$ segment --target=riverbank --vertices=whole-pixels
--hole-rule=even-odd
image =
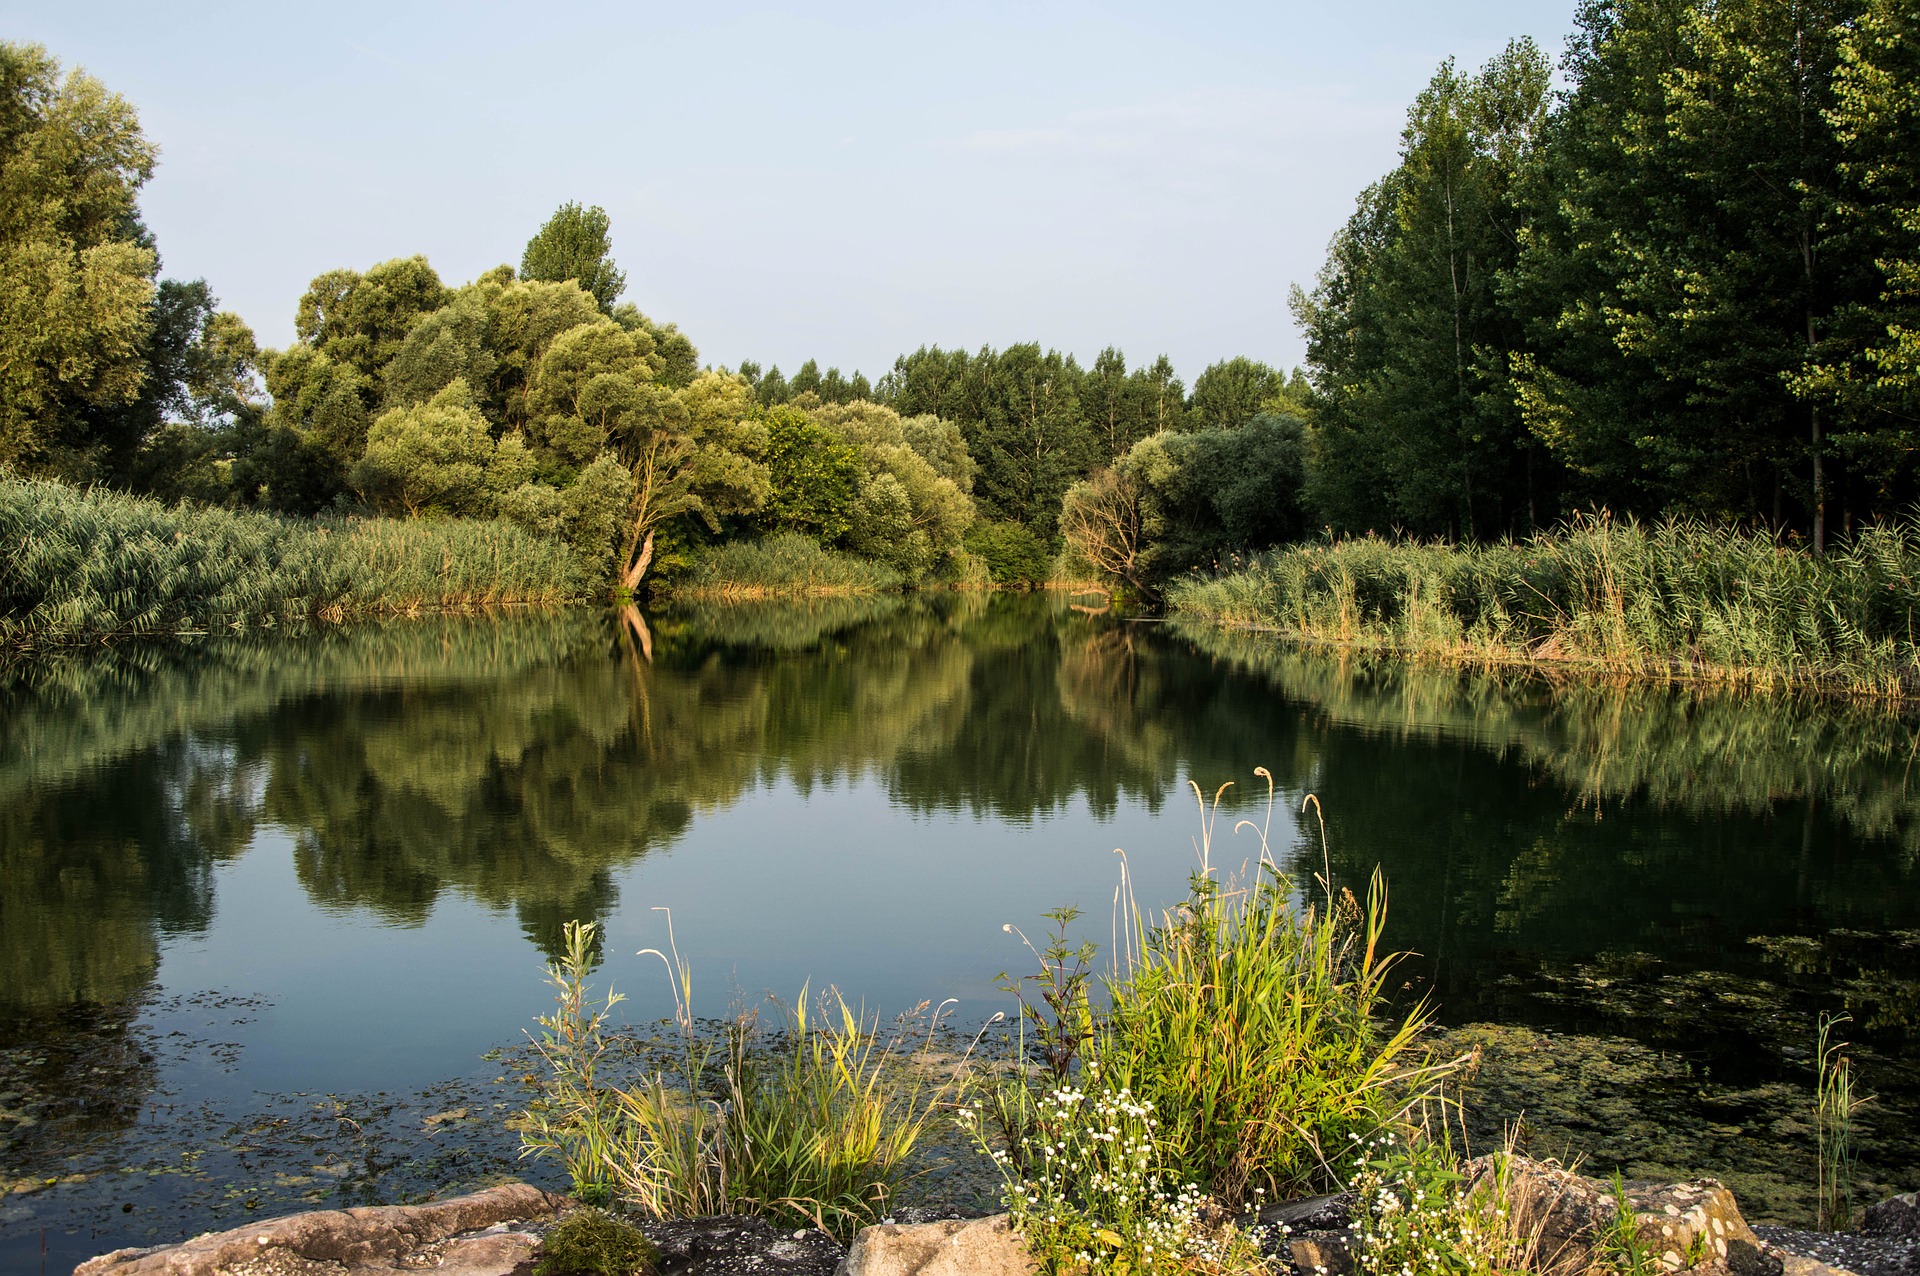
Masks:
[[[292,520],[256,513],[170,505],[100,489],[80,490],[57,483],[0,477],[0,647],[60,647],[128,637],[253,628],[304,620],[334,621],[432,612],[562,604],[587,596],[587,583],[569,549],[502,521],[366,519]]]
[[[1165,593],[1170,616],[1225,626],[1270,630],[1294,641],[1477,666],[1563,668],[1644,679],[1709,681],[1744,688],[1796,688],[1869,699],[1900,700],[1920,695],[1920,647],[1915,646],[1915,622],[1920,613],[1920,530],[1908,523],[1872,526],[1818,560],[1767,535],[1675,521],[1654,525],[1591,517],[1522,542],[1470,546],[1369,537],[1270,551],[1232,572],[1175,582]]]

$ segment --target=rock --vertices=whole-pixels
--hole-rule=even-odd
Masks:
[[[1531,1265],[1545,1276],[1574,1276],[1590,1267],[1593,1250],[1616,1216],[1611,1194],[1594,1181],[1558,1167],[1515,1156],[1486,1155],[1468,1162],[1463,1168],[1469,1193],[1488,1201],[1499,1201],[1504,1177],[1504,1203],[1510,1223],[1519,1235],[1533,1238]]]
[[[826,1233],[815,1229],[782,1229],[757,1216],[711,1216],[693,1219],[641,1221],[640,1229],[660,1252],[661,1276],[732,1276],[737,1273],[764,1276],[831,1276],[842,1262],[847,1250]]]
[[[1703,1276],[1849,1276],[1845,1271],[1762,1240],[1745,1221],[1730,1190],[1718,1180],[1705,1178],[1673,1184],[1632,1181],[1622,1185],[1628,1208],[1632,1209],[1636,1241],[1662,1270],[1695,1272]],[[1600,1256],[1595,1251],[1614,1229],[1619,1207],[1611,1185],[1515,1155],[1507,1161],[1505,1205],[1519,1235],[1535,1237],[1529,1268],[1550,1276],[1570,1276],[1587,1270]],[[1467,1164],[1469,1192],[1497,1200],[1501,1158],[1486,1155]]]
[[[844,1276],[1025,1276],[1038,1270],[1004,1215],[971,1220],[953,1220],[916,1224],[880,1224],[859,1231],[839,1271]]]
[[[116,1251],[78,1265],[74,1276],[344,1276],[430,1269],[459,1276],[503,1276],[532,1255],[538,1236],[508,1224],[548,1218],[569,1202],[524,1183],[512,1183],[442,1202],[413,1206],[368,1207],[304,1213],[256,1223],[227,1232],[207,1234],[177,1245]]]
[[[1860,1231],[1865,1233],[1915,1238],[1920,1236],[1920,1193],[1906,1193],[1875,1204],[1866,1209]]]
[[[1352,1234],[1344,1230],[1322,1230],[1307,1232],[1285,1239],[1285,1246],[1294,1270],[1301,1273],[1324,1273],[1328,1276],[1347,1276],[1357,1270]]]

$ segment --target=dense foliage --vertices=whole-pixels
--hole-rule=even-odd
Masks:
[[[135,201],[155,162],[130,105],[32,45],[0,46],[0,463],[19,473],[275,514],[500,519],[568,548],[586,578],[632,588],[678,577],[713,550],[791,534],[874,563],[901,580],[1035,584],[1090,572],[1150,600],[1180,579],[1307,536],[1399,532],[1469,541],[1529,535],[1591,510],[1757,528],[1820,552],[1920,500],[1914,433],[1920,410],[1920,35],[1905,0],[1585,0],[1560,73],[1524,38],[1472,73],[1445,62],[1409,109],[1398,165],[1361,194],[1313,288],[1293,293],[1309,365],[1288,375],[1249,357],[1222,358],[1185,385],[1165,356],[1137,366],[1109,347],[1090,364],[1036,341],[974,351],[922,345],[875,379],[829,366],[704,368],[689,337],[624,300],[606,211],[568,202],[528,241],[520,261],[454,287],[419,256],[320,274],[297,304],[295,343],[266,351],[201,281],[163,280]],[[735,554],[750,577],[806,554]]]
[[[1296,294],[1319,409],[1309,484],[1318,515],[1337,530],[1402,529],[1467,537],[1531,531],[1593,504],[1644,515],[1685,512],[1805,535],[1818,553],[1833,532],[1903,511],[1915,498],[1914,280],[1920,248],[1920,91],[1911,6],[1892,0],[1799,0],[1789,3],[1588,0],[1562,66],[1567,90],[1550,94],[1548,64],[1531,42],[1518,41],[1474,76],[1444,65],[1409,113],[1399,167],[1365,192],[1311,293]]]

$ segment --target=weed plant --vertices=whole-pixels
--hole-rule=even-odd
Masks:
[[[118,493],[0,475],[0,646],[65,645],[121,636],[235,629],[302,619],[342,620],[352,617],[498,605],[565,602],[585,595],[586,584],[569,549],[504,523],[340,519],[317,523],[223,510],[167,505]]]
[[[1209,1223],[1207,1195],[1195,1184],[1175,1187],[1162,1177],[1154,1111],[1124,1088],[1113,1090],[1103,1082],[1098,1063],[1086,1064],[1083,1088],[1063,1084],[1037,1097],[1032,1128],[1016,1149],[993,1148],[981,1106],[961,1110],[961,1121],[1001,1169],[1011,1224],[1044,1271],[1104,1273],[1149,1272],[1223,1273],[1252,1271],[1261,1267],[1258,1237],[1226,1223]]]
[[[1584,517],[1522,542],[1470,546],[1364,537],[1269,552],[1224,575],[1175,582],[1166,593],[1172,613],[1218,623],[1269,627],[1301,639],[1487,664],[1563,663],[1623,674],[1702,678],[1755,686],[1811,685],[1874,698],[1920,693],[1920,653],[1915,646],[1915,615],[1920,612],[1920,523],[1875,524],[1818,560],[1767,535],[1676,520],[1651,525],[1603,516]]]
[[[598,1066],[608,1050],[608,1012],[620,999],[612,994],[595,1010],[586,991],[594,929],[590,923],[568,923],[566,955],[549,971],[557,992],[556,1013],[540,1020],[544,1033],[536,1042],[548,1070],[541,1095],[522,1116],[523,1154],[558,1157],[573,1178],[649,1215],[671,1217],[732,1213],[760,1214],[786,1226],[818,1226],[843,1240],[884,1213],[905,1174],[906,1162],[945,1088],[901,1081],[906,1025],[890,1038],[835,993],[813,1001],[803,989],[772,1049],[758,1048],[752,1015],[736,1019],[719,1038],[700,1031],[692,1012],[692,973],[671,944],[664,954],[675,987],[678,1056],[675,1065],[625,1086],[600,1083]]]
[[[1853,1116],[1866,1101],[1853,1095],[1851,1063],[1844,1053],[1847,1044],[1833,1039],[1833,1029],[1850,1017],[1821,1014],[1816,1039],[1816,1087],[1815,1118],[1818,1170],[1817,1227],[1830,1231],[1843,1230],[1851,1224],[1854,1177]]]
[[[1125,940],[1095,1049],[1102,1068],[1159,1114],[1164,1161],[1175,1180],[1200,1182],[1223,1208],[1245,1209],[1257,1199],[1309,1194],[1338,1184],[1333,1159],[1355,1134],[1369,1138],[1428,1098],[1450,1065],[1434,1065],[1415,1049],[1427,1018],[1419,1007],[1392,1024],[1377,1019],[1394,959],[1380,945],[1387,909],[1386,884],[1376,871],[1363,904],[1319,879],[1321,903],[1305,902],[1267,853],[1267,825],[1237,824],[1259,835],[1258,866],[1249,880],[1222,882],[1212,864],[1212,827],[1225,786],[1208,803],[1196,785],[1202,820],[1201,861],[1184,904],[1149,920],[1123,885]]]
[[[856,556],[825,549],[804,535],[784,532],[756,542],[729,542],[702,553],[685,575],[673,584],[671,594],[678,599],[747,599],[881,593],[901,588],[905,579],[891,567]]]
[[[1367,1276],[1403,1276],[1409,1272],[1430,1276],[1485,1276],[1514,1269],[1508,1260],[1512,1247],[1501,1219],[1489,1202],[1471,1198],[1446,1144],[1422,1134],[1387,1130],[1365,1139],[1352,1135],[1352,1173],[1346,1185],[1353,1197],[1353,1249],[1359,1271]]]

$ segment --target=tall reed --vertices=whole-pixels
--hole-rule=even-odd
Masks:
[[[1838,1024],[1849,1021],[1849,1017],[1821,1014],[1816,1037],[1816,1085],[1815,1118],[1818,1167],[1817,1224],[1822,1230],[1839,1231],[1851,1224],[1854,1163],[1853,1115],[1867,1101],[1854,1096],[1850,1061],[1845,1054],[1846,1043],[1833,1040],[1833,1030]]]
[[[558,603],[583,596],[588,586],[570,550],[509,524],[492,522],[337,519],[315,522],[226,510],[174,506],[118,493],[0,475],[0,646],[63,645],[121,636],[238,628],[303,619],[341,620],[350,617],[511,604]]]
[[[742,599],[870,594],[900,589],[905,578],[885,564],[823,548],[806,536],[786,532],[757,541],[732,541],[706,551],[672,587],[673,597],[693,599]]]
[[[1226,575],[1178,581],[1167,590],[1168,608],[1178,615],[1224,624],[1268,627],[1297,638],[1486,664],[1559,663],[1627,674],[1702,678],[1756,686],[1812,685],[1864,696],[1895,697],[1920,693],[1920,648],[1915,647],[1915,621],[1920,612],[1920,525],[1910,522],[1870,526],[1819,560],[1761,533],[1678,520],[1652,524],[1592,515],[1522,541],[1470,547],[1368,536],[1271,552]]]

